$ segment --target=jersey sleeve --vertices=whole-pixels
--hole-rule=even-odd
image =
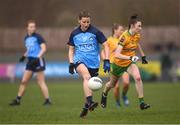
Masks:
[[[71,33],[69,39],[70,40],[66,43],[71,46],[75,46],[74,43],[73,37],[74,37],[73,33]]]
[[[119,45],[124,46],[125,44],[126,39],[124,35],[120,36],[120,38],[118,44]]]
[[[41,35],[37,35],[38,40],[38,44],[46,43],[46,42],[42,36]]]
[[[97,31],[96,36],[99,43],[103,44],[107,39],[104,34],[100,31]]]

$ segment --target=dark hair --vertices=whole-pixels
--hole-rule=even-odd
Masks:
[[[139,21],[141,21],[138,16],[137,14],[133,14],[130,18],[129,21],[128,28],[129,30],[132,24],[133,24],[133,25]]]
[[[120,24],[116,23],[114,23],[112,27],[112,35],[114,35],[114,30],[116,30],[120,27],[118,26],[122,26]]]
[[[29,20],[28,20],[26,25],[28,26],[31,22],[32,23],[36,24],[35,20],[31,20],[33,19]]]
[[[89,12],[85,10],[84,10],[80,12],[78,17],[80,21],[83,17],[91,17]]]

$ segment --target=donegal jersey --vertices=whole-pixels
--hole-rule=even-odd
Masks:
[[[108,38],[107,41],[109,47],[110,57],[110,63],[113,63],[114,61],[114,57],[115,51],[118,45],[119,39],[111,36],[111,37]]]
[[[139,41],[140,39],[140,35],[139,33],[132,35],[130,34],[128,30],[124,32],[123,33],[120,37],[120,39],[118,43],[118,45],[119,45],[123,46],[123,48],[121,52],[121,54],[128,56],[135,56],[135,52],[138,46]],[[129,66],[127,65],[131,64],[131,60],[120,59],[118,58],[114,58],[114,63],[119,66],[124,67]]]
[[[88,68],[99,68],[100,62],[100,44],[104,43],[106,40],[106,38],[103,33],[94,27],[90,25],[88,29],[85,32],[81,30],[80,26],[73,31],[70,36],[69,40],[68,45],[73,46],[74,46],[75,51],[74,54],[74,58],[73,56],[74,63],[81,63],[85,64]]]
[[[40,34],[34,33],[31,35],[26,35],[24,39],[25,44],[27,51],[27,57],[36,57],[34,58],[38,57],[39,52],[40,54],[41,49],[40,45],[43,43],[45,43],[45,41],[41,36]]]

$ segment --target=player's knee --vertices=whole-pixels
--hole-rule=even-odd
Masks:
[[[91,77],[87,75],[83,77],[83,81],[84,80],[88,81]]]
[[[107,83],[106,86],[110,88],[114,88],[115,86],[116,85],[111,82]]]
[[[41,81],[37,81],[38,85],[42,85],[42,82]]]
[[[28,81],[26,80],[22,80],[21,83],[23,85],[27,85]]]
[[[44,85],[42,86],[46,85],[44,81],[38,81],[39,86],[40,85]]]
[[[139,76],[135,77],[135,79],[138,83],[139,82],[141,81],[141,78],[142,77]]]

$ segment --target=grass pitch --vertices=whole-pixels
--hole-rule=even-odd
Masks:
[[[83,105],[83,96],[82,85],[81,81],[70,81],[62,80],[58,82],[48,82],[48,85],[53,105],[47,107],[42,105],[43,101],[44,101],[39,87],[33,82],[30,83],[24,96],[22,99],[21,105],[16,107],[11,107],[7,104],[16,96],[19,84],[0,84],[0,124],[10,123],[19,124],[17,123],[40,124],[38,123],[45,124],[82,124],[131,124],[135,123],[142,124],[146,123],[147,124],[160,123],[167,124],[169,123],[180,124],[180,84],[178,83],[175,84],[171,83],[170,84],[164,83],[144,83],[145,101],[151,104],[151,108],[147,110],[141,111],[139,107],[134,84],[132,83],[129,90],[128,95],[130,102],[129,108],[123,105],[119,108],[116,107],[114,99],[111,92],[108,96],[108,104],[106,109],[102,109],[100,106],[94,111],[89,113],[87,117],[83,119],[78,117]],[[101,91],[94,92],[94,100],[100,102]]]

